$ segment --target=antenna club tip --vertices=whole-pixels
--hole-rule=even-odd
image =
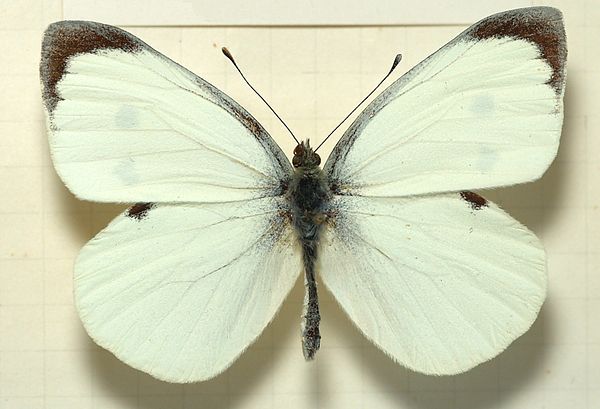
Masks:
[[[402,54],[397,54],[392,65],[392,70],[396,68],[397,65],[401,62],[402,58]]]
[[[221,50],[224,55],[230,60],[233,62],[234,62],[233,56],[227,48],[228,47],[222,47]]]

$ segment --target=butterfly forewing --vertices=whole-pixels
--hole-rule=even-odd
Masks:
[[[540,177],[556,155],[562,126],[566,54],[566,45],[562,17],[558,10],[546,7],[536,7],[505,12],[487,18],[474,25],[401,77],[373,101],[359,116],[335,147],[325,166],[325,171],[331,182],[343,193],[367,196],[407,196],[419,194],[495,187],[531,181]]]
[[[89,200],[108,202],[214,202],[250,199],[281,194],[281,182],[289,179],[292,170],[289,160],[257,121],[232,99],[189,71],[170,60],[127,32],[111,26],[89,22],[66,21],[50,25],[44,36],[40,69],[47,115],[51,150],[55,167],[68,188],[78,197]]]

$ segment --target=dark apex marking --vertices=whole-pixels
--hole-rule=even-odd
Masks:
[[[43,84],[43,94],[47,109],[51,112],[55,107],[60,98],[56,91],[56,85],[61,79],[66,71],[69,59],[73,56],[84,53],[93,53],[105,49],[118,49],[131,52],[139,50],[142,46],[141,42],[137,42],[133,37],[124,31],[114,27],[98,23],[78,21],[64,21],[51,24],[45,32],[42,47],[42,56],[40,66],[40,74]]]
[[[469,191],[461,191],[460,194],[461,198],[470,204],[471,208],[474,210],[480,210],[484,207],[487,207],[487,200],[481,196],[473,192]]]
[[[127,210],[126,216],[136,220],[140,221],[148,216],[148,211],[154,207],[154,203],[147,202],[145,203],[137,203]]]
[[[554,89],[557,94],[561,94],[565,79],[565,63],[567,54],[565,33],[560,10],[548,7],[533,7],[503,12],[489,17],[481,21],[468,30],[467,33],[474,38],[479,39],[509,37],[523,39],[536,44],[542,56],[554,71],[548,83]]]

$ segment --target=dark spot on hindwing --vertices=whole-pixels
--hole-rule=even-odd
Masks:
[[[487,200],[481,196],[473,192],[469,191],[461,191],[460,194],[461,198],[470,204],[471,208],[474,210],[480,210],[484,207],[487,207]]]
[[[43,84],[43,94],[47,109],[51,113],[60,99],[55,86],[67,71],[69,59],[76,55],[86,53],[95,53],[101,50],[112,49],[117,49],[134,53],[142,48],[142,43],[124,31],[112,26],[97,23],[73,21],[64,21],[49,25],[45,33],[42,45],[42,56],[40,66],[40,74]]]
[[[539,50],[542,58],[549,64],[553,72],[548,84],[554,89],[557,94],[561,94],[565,79],[565,64],[567,53],[564,28],[562,24],[562,16],[558,10],[547,7],[535,7],[518,10],[509,11],[491,16],[481,21],[468,30],[466,34],[476,39],[497,38],[508,37],[521,39],[535,43]]]
[[[147,202],[143,203],[137,203],[127,210],[126,216],[136,220],[140,221],[148,216],[148,211],[154,207],[154,203]]]

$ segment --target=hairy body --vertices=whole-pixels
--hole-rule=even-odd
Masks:
[[[320,318],[316,280],[315,264],[317,257],[319,239],[324,223],[327,219],[325,208],[331,194],[323,172],[320,166],[320,157],[310,147],[308,141],[300,144],[295,148],[293,163],[295,170],[289,188],[289,198],[292,210],[292,218],[295,230],[302,247],[303,264],[305,273],[305,294],[302,321],[302,341],[304,357],[308,360],[313,359],[320,345],[320,333],[319,328]]]

